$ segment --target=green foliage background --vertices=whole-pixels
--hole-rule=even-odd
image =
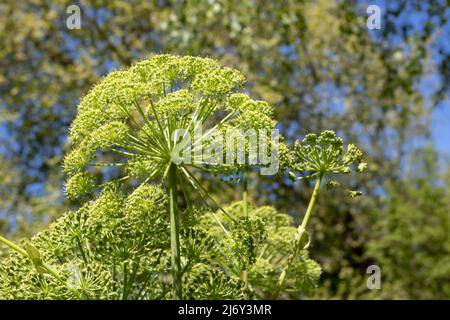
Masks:
[[[82,16],[80,31],[66,28],[66,8],[72,1],[22,1],[4,0],[0,7],[0,232],[16,239],[30,237],[64,212],[79,205],[67,201],[62,193],[61,160],[68,147],[66,139],[68,126],[74,117],[78,101],[97,80],[112,69],[127,66],[153,52],[188,54],[215,57],[223,65],[236,68],[247,76],[250,96],[265,100],[275,107],[276,117],[288,142],[307,133],[327,129],[335,130],[348,141],[362,147],[369,165],[365,174],[348,184],[364,191],[365,196],[353,202],[338,190],[332,194],[322,193],[311,221],[313,233],[310,256],[322,266],[321,286],[309,296],[315,298],[450,298],[450,203],[448,167],[429,141],[430,116],[436,106],[448,97],[449,53],[441,48],[444,27],[448,21],[448,4],[444,1],[396,1],[383,12],[382,30],[369,34],[366,25],[365,4],[355,1],[231,1],[80,1]],[[311,185],[294,185],[283,179],[252,177],[250,197],[255,205],[270,204],[300,220],[311,192]],[[382,290],[369,291],[366,285],[366,267],[372,264],[380,265],[382,275]],[[222,204],[238,199],[232,188],[220,189],[205,177],[207,188]],[[417,88],[429,74],[439,79],[430,97]],[[422,28],[414,32],[413,21],[399,17],[418,12],[426,17]]]

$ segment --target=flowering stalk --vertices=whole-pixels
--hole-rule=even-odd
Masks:
[[[28,257],[28,255],[26,251],[20,247],[18,246],[14,243],[1,236],[0,237],[0,242],[4,243],[5,245],[19,253],[27,257]]]
[[[302,241],[306,235],[305,231],[313,208],[315,204],[319,191],[322,179],[322,176],[319,176],[317,180],[312,194],[304,217],[301,224],[298,227],[295,241],[293,249],[281,274],[280,275],[275,287],[273,294],[273,298],[276,299],[284,283],[287,274],[295,258],[298,251],[304,249],[301,248],[303,243],[307,243],[307,238],[306,241]]]
[[[243,207],[244,215],[247,219],[248,217],[248,173],[247,168],[245,168],[243,174]],[[246,289],[248,286],[248,272],[247,268],[242,271],[242,280],[244,283]],[[247,265],[246,263],[246,267],[248,267]],[[243,258],[246,259],[246,257]]]
[[[322,175],[320,175],[317,180],[311,197],[308,207],[302,222],[300,226],[298,228],[298,234],[300,235],[303,230],[305,230],[309,220],[311,213],[316,201],[319,191],[322,179]]]
[[[273,299],[277,298],[292,264],[299,251],[306,249],[309,243],[309,237],[306,228],[316,201],[321,184],[325,176],[329,178],[338,174],[350,174],[352,171],[361,172],[367,167],[366,163],[362,161],[362,152],[353,144],[348,145],[346,152],[344,152],[342,139],[336,136],[335,131],[327,130],[317,134],[310,134],[306,135],[302,142],[296,140],[294,149],[290,159],[290,166],[293,171],[306,172],[306,176],[299,178],[292,172],[290,172],[290,178],[294,180],[305,179],[311,180],[316,179],[315,186],[309,202],[308,207],[302,222],[298,228],[295,236],[293,249],[287,260],[276,284],[273,294]],[[340,186],[337,181],[330,179],[327,184],[327,188],[334,188]],[[361,192],[347,189],[351,197],[355,197],[361,194]]]
[[[180,258],[180,251],[179,228],[179,217],[177,201],[177,186],[176,173],[177,167],[172,163],[169,170],[169,194],[170,228],[171,250],[171,262],[173,281],[173,295],[174,299],[182,299],[182,286]]]
[[[243,173],[243,210],[246,217],[248,217],[248,172],[246,168]]]

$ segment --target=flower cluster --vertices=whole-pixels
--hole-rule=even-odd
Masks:
[[[127,196],[120,192],[117,187],[111,185],[104,189],[98,198],[83,205],[79,210],[67,213],[31,240],[30,244],[39,254],[45,262],[51,264],[61,277],[62,282],[47,274],[40,273],[28,259],[15,252],[0,262],[0,299],[91,299],[154,298],[166,291],[167,284],[162,281],[163,274],[169,270],[167,264],[169,253],[169,232],[164,193],[159,187],[152,185],[141,185],[134,192]],[[145,286],[145,291],[140,292],[141,286]]]
[[[63,283],[49,275],[40,273],[28,259],[14,252],[0,262],[0,299],[170,299],[170,283],[165,275],[170,272],[169,225],[166,209],[166,198],[159,186],[143,184],[127,196],[112,185],[104,189],[98,198],[83,205],[79,210],[67,213],[31,240],[32,245],[37,248],[43,260],[51,264],[61,276]],[[272,207],[251,208],[248,219],[244,217],[241,202],[224,209],[243,224],[235,223],[222,213],[203,212],[182,228],[181,239],[184,292],[185,298],[200,299],[238,299],[247,297],[248,291],[240,278],[239,269],[249,266],[251,290],[256,297],[268,298],[280,267],[280,258],[287,254],[295,231],[292,219],[286,214],[278,213]],[[320,267],[303,252],[298,257],[291,272],[286,292],[306,292],[314,288],[320,275]],[[230,236],[225,235],[214,219],[215,214],[225,226],[230,228]],[[246,266],[239,265],[243,254],[249,254],[253,257]]]
[[[343,139],[337,136],[334,131],[327,130],[317,134],[310,134],[306,135],[302,142],[296,140],[292,156],[290,166],[292,170],[300,172],[306,172],[305,176],[300,178],[313,179],[328,177],[327,187],[331,188],[339,186],[338,182],[332,179],[335,174],[349,174],[353,171],[358,172],[362,172],[368,166],[363,160],[363,153],[353,144],[349,144],[344,152]],[[351,197],[361,195],[359,191],[348,190]],[[294,180],[300,179],[292,172],[290,172],[290,178]]]
[[[70,128],[70,140],[74,149],[64,159],[64,170],[70,178],[66,188],[69,196],[74,199],[78,193],[89,192],[88,188],[93,186],[87,175],[80,175],[81,172],[88,172],[91,166],[116,166],[123,169],[122,179],[134,177],[149,179],[166,176],[173,159],[177,137],[177,130],[185,130],[183,137],[187,135],[195,138],[189,141],[190,147],[189,151],[197,167],[201,167],[205,161],[204,157],[196,155],[198,151],[208,147],[209,133],[213,130],[224,131],[230,128],[238,128],[243,130],[264,128],[269,131],[275,127],[272,107],[264,102],[252,100],[244,94],[235,92],[243,86],[245,79],[238,71],[228,68],[223,68],[213,59],[186,56],[155,55],[125,70],[110,73],[82,99],[78,108],[78,114]],[[189,182],[193,181],[187,172],[189,166],[185,164],[180,172]],[[108,152],[114,154],[117,162],[102,162]],[[217,166],[219,171],[237,167],[236,166]],[[194,135],[199,129],[203,130],[199,138]]]
[[[208,231],[218,243],[218,259],[222,262],[222,266],[236,277],[240,277],[240,272],[248,267],[249,279],[249,287],[253,295],[258,298],[270,298],[281,268],[283,267],[284,258],[289,254],[294,242],[296,230],[292,217],[286,214],[278,212],[272,207],[266,206],[256,208],[250,207],[246,217],[242,202],[237,202],[213,215],[209,214],[201,216],[201,226]],[[321,268],[317,263],[309,258],[306,250],[302,250],[295,258],[283,291],[285,295],[293,294],[295,296],[308,293],[315,288],[321,273]]]

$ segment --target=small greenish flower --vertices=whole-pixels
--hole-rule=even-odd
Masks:
[[[72,200],[76,200],[81,196],[86,195],[92,192],[92,191],[95,186],[95,177],[88,172],[80,172],[72,176],[67,182],[65,186],[65,192],[68,198]]]
[[[258,217],[239,217],[234,224],[231,230],[232,230],[226,237],[227,246],[233,251],[233,255],[242,258],[236,261],[242,264],[241,267],[244,270],[251,266],[255,262],[257,255],[257,248],[266,240],[267,236],[263,220]]]

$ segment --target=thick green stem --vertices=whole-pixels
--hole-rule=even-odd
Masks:
[[[300,231],[306,229],[311,213],[316,201],[319,191],[321,183],[322,177],[323,176],[319,176],[316,182],[310,201],[306,212],[302,222],[298,229]]]
[[[304,249],[299,247],[302,242],[301,240],[304,234],[307,225],[318,195],[322,178],[320,174],[317,180],[312,194],[308,205],[307,210],[301,224],[299,225],[296,236],[293,250],[290,255],[280,275],[273,293],[273,299],[276,299],[284,283],[287,274],[299,250]]]
[[[243,175],[243,210],[246,217],[248,217],[248,172],[245,168]]]
[[[171,262],[173,281],[173,299],[182,299],[182,287],[180,255],[179,227],[179,218],[177,202],[177,191],[176,166],[172,163],[169,170],[169,190],[170,224],[171,246]]]
[[[243,209],[245,217],[248,217],[248,173],[247,169],[244,169],[243,176]],[[245,269],[242,272],[242,280],[244,283],[246,289],[248,286],[248,271],[249,270]]]
[[[28,254],[27,251],[16,245],[16,244],[1,236],[0,237],[0,241],[10,248],[31,260],[31,259]],[[50,274],[54,277],[59,281],[64,284],[63,280],[55,270],[49,265],[43,262],[38,266],[43,268],[46,272]]]
[[[28,257],[28,255],[26,251],[20,247],[18,246],[14,243],[1,236],[0,237],[0,242],[4,243],[5,245],[19,253],[27,257]]]

